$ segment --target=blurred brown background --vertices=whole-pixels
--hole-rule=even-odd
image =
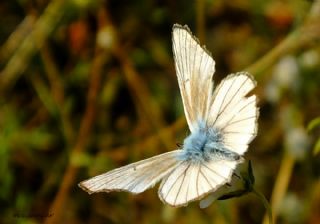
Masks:
[[[184,208],[172,208],[163,204],[157,197],[157,187],[138,195],[118,193],[88,195],[77,186],[80,181],[114,168],[177,148],[175,143],[181,143],[188,133],[176,76],[171,48],[171,31],[174,23],[187,24],[212,54],[216,62],[216,83],[230,73],[244,70],[251,72],[259,83],[255,91],[259,98],[260,114],[258,136],[251,144],[245,158],[251,160],[256,181],[254,187],[268,198],[276,223],[320,223],[320,137],[320,0],[302,0],[240,0],[158,1],[144,0],[130,1],[76,0],[0,1],[0,164],[0,223],[229,223],[268,223],[265,215],[266,211],[260,199],[253,194],[213,203],[210,207],[201,210],[196,202]]]

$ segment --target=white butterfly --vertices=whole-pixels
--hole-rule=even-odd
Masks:
[[[118,168],[84,181],[78,185],[89,193],[119,191],[126,191],[137,194],[142,192],[152,187],[161,180],[161,184],[158,193],[161,200],[166,203],[173,206],[184,206],[191,202],[202,198],[230,181],[236,166],[243,161],[242,155],[246,152],[248,145],[257,134],[257,120],[258,116],[257,99],[255,94],[247,98],[247,94],[257,85],[252,76],[244,72],[229,75],[213,90],[213,82],[212,78],[215,71],[215,63],[209,52],[205,48],[200,46],[199,41],[192,34],[188,27],[174,24],[172,37],[175,66],[186,117],[191,133],[184,141],[182,148]]]

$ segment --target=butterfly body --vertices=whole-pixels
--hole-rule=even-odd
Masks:
[[[189,161],[193,163],[204,162],[209,162],[213,161],[222,160],[236,161],[240,159],[240,155],[226,148],[223,143],[222,138],[222,133],[217,129],[213,127],[208,127],[205,122],[199,120],[196,130],[189,135],[184,141],[182,151],[180,155],[178,156],[178,160],[185,161]]]
[[[230,183],[232,175],[238,164],[243,161],[243,156],[257,132],[257,120],[259,113],[257,105],[257,99],[255,95],[247,96],[257,84],[251,75],[245,72],[241,72],[229,75],[225,78],[214,89],[213,77],[215,70],[215,62],[206,48],[200,45],[198,39],[194,37],[188,27],[174,24],[172,34],[173,52],[177,77],[187,122],[191,133],[183,142],[183,146],[178,149],[130,164],[110,171],[81,182],[78,186],[90,193],[120,191],[126,191],[136,194],[145,191],[161,181],[158,193],[160,199],[165,203],[176,207],[185,206],[190,202],[198,200],[215,191],[223,185]]]

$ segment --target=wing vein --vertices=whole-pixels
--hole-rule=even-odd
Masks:
[[[253,97],[254,101],[248,101],[248,103],[242,106],[240,110],[239,109],[238,113],[234,114],[224,126],[221,130],[223,130],[227,127],[229,126],[229,122],[233,120],[237,115],[249,105],[250,105],[250,104],[255,102],[255,100]]]
[[[189,168],[191,164],[189,164],[187,168],[184,170],[183,175],[184,175],[181,183],[179,187],[179,189],[176,195],[174,202],[175,205],[176,203],[176,201],[179,195],[183,184],[186,176],[186,173]]]
[[[210,182],[207,178],[206,175],[204,175],[201,169],[201,167],[200,165],[200,170],[199,171],[202,175],[209,185],[210,185],[211,189],[215,189],[214,188]]]
[[[219,176],[224,179],[225,179],[227,178],[223,176],[218,173],[212,169],[204,163],[203,164],[204,166],[213,173],[217,175],[218,176]]]
[[[199,176],[200,164],[198,164],[199,166],[198,173],[197,171],[196,184],[196,188],[197,196],[199,196]]]
[[[227,103],[223,108],[223,109],[218,111],[220,112],[216,115],[218,116],[216,117],[214,122],[213,123],[213,124],[217,121],[220,116],[225,110],[227,107],[232,101],[235,95],[238,94],[239,91],[249,78],[248,75],[246,79],[243,83],[242,81],[242,83],[237,90],[230,99]],[[233,85],[236,79],[233,79],[233,81],[231,85],[230,85],[228,89],[227,94],[225,94],[227,95],[230,89]],[[223,101],[220,105],[220,106],[223,105],[224,101],[226,98],[226,96],[223,99]]]
[[[175,181],[170,187],[165,197],[164,196],[165,200],[171,191],[173,187],[176,183],[179,178],[180,180],[180,178],[183,174],[183,172],[182,172]],[[183,164],[182,162],[181,165]]]

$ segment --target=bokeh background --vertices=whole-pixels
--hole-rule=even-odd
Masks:
[[[171,45],[171,31],[174,23],[187,24],[193,32],[211,52],[216,62],[216,83],[230,73],[244,70],[250,72],[259,81],[255,92],[259,98],[260,115],[258,135],[249,148],[245,159],[251,160],[255,179],[254,188],[268,198],[276,223],[320,223],[320,137],[320,0],[234,0],[163,1],[141,0],[134,1],[102,0],[53,0],[0,1],[0,141],[0,223],[268,223],[265,207],[259,197],[252,193],[236,198],[215,202],[206,209],[200,209],[197,201],[184,208],[172,208],[163,204],[157,197],[157,187],[139,195],[131,195],[127,193],[102,193],[89,195],[77,186],[80,181],[123,165],[174,149],[189,133],[183,113],[183,108],[175,73]]]

